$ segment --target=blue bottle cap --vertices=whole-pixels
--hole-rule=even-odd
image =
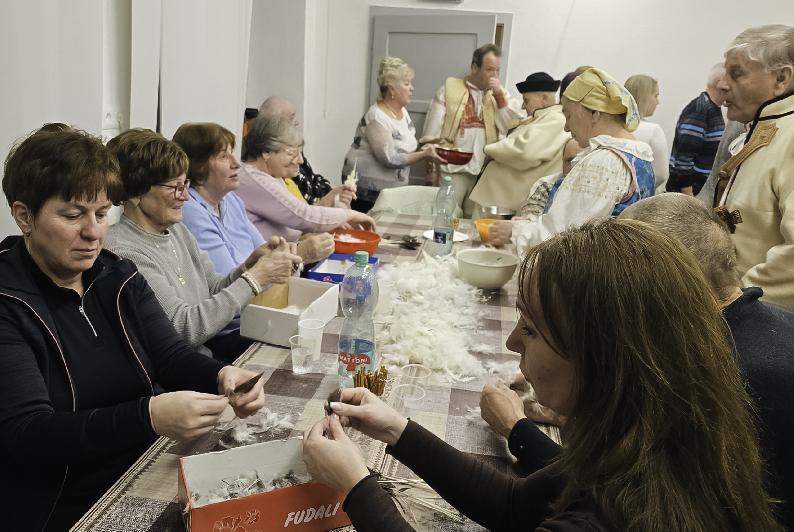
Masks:
[[[452,180],[451,176],[447,175],[445,175],[442,177],[442,181],[446,184],[451,182]]]

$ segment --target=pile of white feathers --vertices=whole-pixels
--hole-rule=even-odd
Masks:
[[[377,276],[393,283],[391,298],[393,304],[381,306],[391,315],[387,316],[375,315],[377,345],[384,365],[401,367],[409,363],[423,364],[438,374],[444,375],[453,381],[464,382],[486,374],[486,368],[470,353],[481,350],[482,346],[472,345],[470,341],[477,328],[477,307],[482,298],[481,292],[459,278],[456,259],[450,256],[437,258],[424,254],[422,260],[415,262],[402,262],[382,266]]]

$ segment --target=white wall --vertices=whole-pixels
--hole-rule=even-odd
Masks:
[[[220,1],[216,0],[167,0],[162,3],[162,36],[160,57],[161,133],[169,139],[183,122],[209,121],[219,123],[233,132],[240,138],[244,114],[251,17],[251,0]]]
[[[102,136],[106,141],[129,127],[130,106],[131,36],[131,0],[115,0],[102,3],[103,13],[103,95]]]
[[[162,0],[136,0],[131,4],[130,21],[130,96],[129,127],[143,128],[156,130],[158,119],[162,6]]]
[[[600,2],[581,0],[465,0],[461,6],[440,2],[408,0],[314,0],[307,4],[305,132],[308,156],[314,168],[328,177],[337,180],[357,122],[366,108],[370,37],[369,6],[373,5],[514,13],[508,80],[510,90],[516,95],[514,83],[532,72],[545,70],[558,78],[582,63],[602,67],[622,82],[631,74],[644,73],[655,77],[660,81],[661,103],[653,119],[661,124],[672,142],[672,133],[680,110],[703,89],[710,66],[721,60],[723,51],[728,42],[745,27],[767,23],[794,23],[794,3],[789,0],[757,0],[750,5],[745,0],[724,0],[718,4],[685,0],[612,0]]]
[[[258,108],[267,96],[278,95],[289,98],[296,106],[299,119],[303,116],[304,83],[306,19],[306,0],[253,0],[248,76],[246,98],[246,107]]]
[[[75,0],[67,2],[53,2],[45,0],[4,0],[0,20],[0,69],[3,77],[0,86],[0,157],[4,162],[11,144],[46,122],[59,121],[69,123],[99,135],[101,130],[103,93],[103,17],[102,0]],[[0,209],[0,236],[19,233],[3,197]]]

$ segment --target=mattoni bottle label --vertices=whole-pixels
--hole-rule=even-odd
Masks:
[[[346,371],[351,372],[355,372],[358,366],[369,366],[371,362],[371,356],[367,353],[350,353],[342,351],[339,354],[339,364],[345,366]]]
[[[364,366],[369,371],[373,371],[374,355],[374,343],[368,340],[360,338],[343,338],[340,342],[338,357],[338,363],[339,375],[354,374],[358,367]]]

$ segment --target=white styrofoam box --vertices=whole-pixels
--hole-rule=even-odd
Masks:
[[[298,333],[298,321],[308,318],[319,319],[327,323],[337,315],[339,287],[337,285],[309,279],[293,277],[289,281],[288,306],[282,309],[278,309],[251,304],[245,307],[241,315],[241,335],[253,339],[270,344],[289,347],[289,338]]]

